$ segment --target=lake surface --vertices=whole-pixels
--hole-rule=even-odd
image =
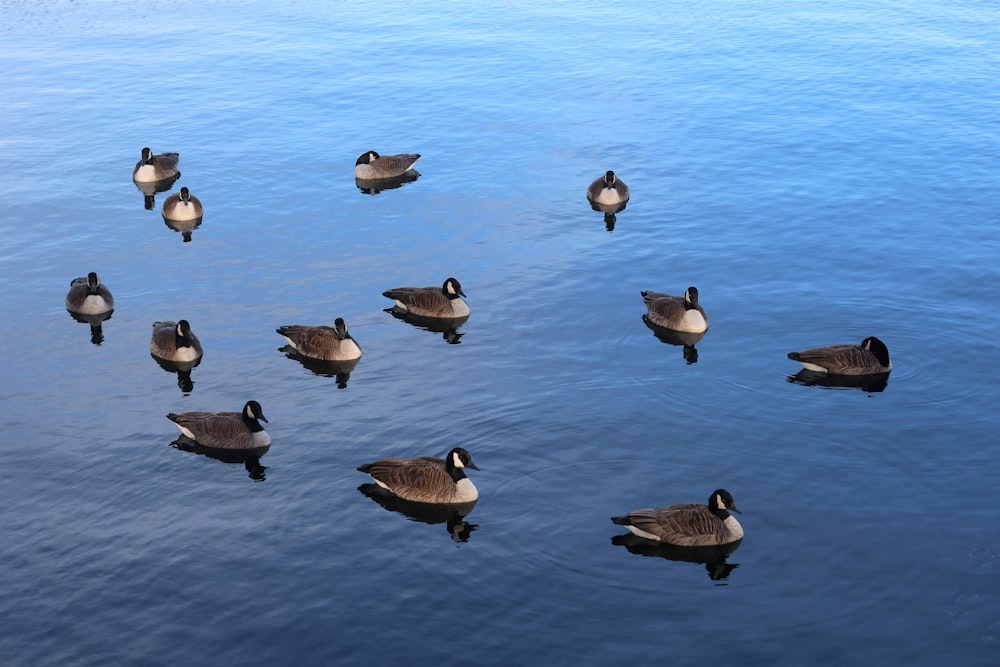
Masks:
[[[1000,530],[997,525],[1000,220],[1000,8],[993,3],[729,2],[504,4],[237,3],[7,2],[0,5],[0,198],[4,364],[0,514],[0,662],[12,665],[622,664],[645,659],[680,665],[988,665],[1000,649]],[[706,500],[720,486],[735,496],[747,537],[727,561],[704,564],[632,552],[611,542],[621,532],[608,518],[638,508]],[[355,466],[386,456],[442,455],[455,445],[471,451],[480,500],[462,522],[424,523],[380,506],[357,490],[369,480]],[[238,410],[251,397],[262,403],[273,445],[257,464],[228,463],[177,448],[168,412]],[[831,388],[798,384],[787,352],[871,336],[886,341],[895,366],[885,387]],[[179,232],[163,223],[160,192],[150,208],[129,176],[143,146],[180,153],[180,179],[206,206],[202,225]],[[343,316],[365,353],[348,377],[317,373],[281,352],[277,325],[330,323]],[[473,313],[456,332],[427,331],[385,314],[389,287],[440,284],[450,275],[461,280]],[[692,352],[658,338],[643,322],[642,289],[681,294],[696,285],[712,326]],[[148,355],[151,322],[187,318],[206,349],[186,391]],[[354,160],[368,150],[421,153],[417,180],[370,195],[353,181]],[[98,335],[63,309],[69,281],[95,270],[114,293],[117,307]],[[609,168],[630,185],[633,198],[611,223],[585,201],[586,186]]]

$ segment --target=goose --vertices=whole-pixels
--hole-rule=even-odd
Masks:
[[[741,540],[744,535],[743,529],[731,512],[741,513],[736,506],[730,493],[723,489],[717,489],[711,495],[707,504],[679,504],[662,508],[637,510],[620,517],[612,517],[613,523],[624,526],[635,535],[652,541],[687,547],[725,545]]]
[[[270,445],[271,439],[260,423],[269,421],[264,417],[260,403],[250,399],[245,405],[242,412],[203,412],[169,413],[166,417],[176,424],[184,436],[205,447],[217,449],[242,450],[263,448]]]
[[[289,325],[280,327],[275,331],[285,338],[289,345],[297,352],[303,356],[319,360],[334,361],[345,361],[359,359],[362,354],[361,349],[351,335],[343,318],[337,317],[334,322],[334,327],[325,326],[297,325]]]
[[[452,277],[448,277],[441,287],[401,287],[388,290],[383,292],[383,296],[394,300],[396,309],[419,317],[438,318],[459,318],[466,317],[470,314],[470,310],[466,302],[461,297],[466,297],[458,280]]]
[[[807,370],[834,375],[844,375],[853,376],[878,374],[891,372],[892,368],[887,347],[878,337],[870,336],[862,341],[860,345],[848,344],[841,344],[788,353],[788,358],[798,362]]]
[[[404,154],[381,156],[376,151],[370,150],[361,155],[356,161],[355,170],[356,179],[367,180],[398,177],[413,169],[414,163],[420,158],[420,154]]]
[[[191,330],[190,323],[183,319],[178,322],[170,321],[159,321],[153,323],[153,330],[150,345],[150,351],[153,356],[166,361],[182,363],[193,362],[201,358],[203,354],[202,346],[198,338]]]
[[[203,216],[203,207],[199,199],[195,196],[191,195],[187,187],[182,187],[179,192],[169,196],[164,202],[162,209],[162,215],[166,220],[187,221],[200,220]]]
[[[170,178],[178,174],[179,153],[171,152],[154,155],[149,147],[143,147],[141,154],[142,158],[136,165],[132,175],[134,182],[155,182]]]
[[[647,307],[647,317],[650,322],[658,326],[675,331],[691,333],[701,333],[706,331],[708,327],[708,320],[703,308],[698,303],[698,291],[696,287],[692,286],[686,289],[683,298],[653,291],[642,291],[641,295]]]
[[[90,272],[87,277],[79,277],[72,280],[65,301],[66,308],[72,313],[83,315],[97,315],[112,311],[114,307],[114,299],[109,289],[101,282],[95,272]]]
[[[390,491],[400,498],[414,502],[446,504],[468,503],[478,500],[478,490],[465,473],[465,468],[479,469],[473,462],[469,453],[464,448],[456,447],[449,452],[444,460],[430,456],[413,459],[389,458],[358,466],[357,470],[370,475],[378,485]]]
[[[627,202],[630,196],[629,188],[624,182],[618,179],[613,171],[608,170],[604,176],[593,181],[587,189],[587,199],[593,203],[608,206],[613,206]]]

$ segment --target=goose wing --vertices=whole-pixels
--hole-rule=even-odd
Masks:
[[[873,354],[857,345],[842,344],[789,353],[789,358],[801,363],[826,369],[828,373],[844,375],[860,375],[878,373],[884,370]]]
[[[371,163],[377,177],[391,177],[400,176],[411,168],[416,161],[420,158],[420,154],[396,154],[398,155],[381,156]]]
[[[701,546],[717,544],[725,540],[724,524],[708,510],[707,506],[696,504],[681,504],[663,508],[635,510],[624,517],[614,518],[615,523],[633,526],[639,530],[654,536],[662,542],[683,546]]]
[[[340,347],[341,340],[336,330],[332,327],[321,325],[314,326],[306,325],[290,325],[279,327],[276,332],[288,339],[297,350],[304,355],[324,359],[333,359]]]
[[[383,292],[383,296],[394,300],[401,304],[409,310],[420,312],[421,311],[432,313],[450,309],[449,299],[442,291],[440,287],[402,287],[388,290]]]
[[[444,460],[434,457],[423,457],[414,459],[387,458],[359,466],[358,470],[367,474],[401,498],[418,502],[440,502],[443,496],[453,492],[454,481],[446,470]]]
[[[174,413],[167,414],[167,418],[176,423],[186,435],[190,432],[196,442],[206,447],[224,449],[239,449],[252,448],[256,446],[252,433],[243,421],[241,412],[204,412],[196,411],[178,414]]]

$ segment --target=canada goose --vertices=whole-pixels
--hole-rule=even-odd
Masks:
[[[466,317],[470,314],[470,310],[466,302],[461,297],[466,297],[458,280],[452,277],[448,277],[441,287],[401,287],[388,290],[383,292],[383,296],[394,300],[397,309],[419,317],[436,318],[459,318]]]
[[[420,154],[404,154],[381,156],[375,151],[371,150],[364,153],[356,160],[355,175],[357,179],[365,180],[380,179],[398,177],[411,170],[415,162],[420,158]]]
[[[630,196],[629,188],[624,182],[617,178],[613,171],[608,170],[604,176],[593,181],[587,189],[587,199],[593,203],[608,206],[615,206],[627,202]]]
[[[65,306],[71,313],[83,315],[98,315],[114,310],[114,299],[110,291],[99,279],[95,272],[90,272],[87,277],[79,277],[72,280],[65,301]]]
[[[247,402],[241,412],[203,412],[169,413],[166,417],[176,424],[184,436],[205,447],[220,449],[256,449],[270,446],[271,439],[260,423],[269,421],[263,415],[261,405],[257,402],[252,400]]]
[[[179,192],[169,196],[164,202],[162,209],[162,215],[166,220],[187,221],[200,220],[203,216],[203,207],[199,199],[195,196],[191,195],[187,187],[182,187]]]
[[[744,532],[738,521],[729,512],[739,512],[730,493],[723,489],[718,489],[711,494],[708,504],[679,504],[662,508],[636,510],[624,516],[611,518],[615,524],[624,526],[635,535],[649,540],[681,546],[714,546],[732,543],[742,539]]]
[[[708,320],[703,308],[698,304],[698,291],[696,287],[692,286],[686,290],[683,298],[653,291],[642,291],[641,294],[647,307],[648,320],[653,324],[671,330],[692,333],[702,333],[708,329]]]
[[[871,375],[891,372],[892,368],[887,347],[881,340],[873,336],[869,336],[862,341],[860,345],[842,344],[787,353],[788,358],[801,363],[804,369],[834,375]]]
[[[152,182],[159,181],[173,177],[178,174],[179,153],[171,152],[154,155],[149,147],[144,147],[141,154],[142,158],[136,165],[132,175],[134,182]]]
[[[178,322],[168,321],[153,322],[153,330],[150,345],[150,352],[154,357],[171,362],[192,362],[201,358],[203,354],[202,347],[198,338],[191,330],[190,323],[183,319]]]
[[[378,485],[390,491],[399,497],[413,502],[457,504],[478,500],[478,491],[470,479],[465,475],[465,468],[479,469],[473,462],[466,449],[455,447],[448,453],[445,460],[430,456],[413,459],[387,458],[359,466],[357,470],[369,474]]]
[[[289,325],[278,328],[276,332],[285,338],[289,345],[298,353],[303,356],[315,359],[331,361],[344,361],[357,359],[361,357],[362,353],[361,349],[348,331],[346,323],[339,317],[334,320],[334,326]]]

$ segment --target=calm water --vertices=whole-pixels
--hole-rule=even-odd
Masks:
[[[480,5],[332,3],[3,2],[0,6],[0,192],[4,364],[0,514],[0,662],[11,665],[616,664],[639,660],[738,665],[992,665],[1000,645],[1000,537],[996,517],[1000,217],[999,8],[982,3],[777,2]],[[642,507],[703,501],[720,485],[733,492],[747,536],[726,567],[644,556],[612,544],[611,516]],[[481,498],[462,526],[413,521],[362,496],[357,465],[385,456],[441,455],[456,444],[472,451]],[[176,449],[167,411],[239,409],[249,397],[262,402],[274,444],[255,470]],[[796,385],[787,351],[867,337],[886,340],[896,367],[883,391]],[[205,218],[187,242],[159,216],[165,191],[148,211],[129,173],[146,146],[181,153],[180,181],[205,203]],[[347,379],[318,374],[280,353],[279,324],[330,322],[345,317],[365,355]],[[453,335],[418,329],[383,312],[387,287],[438,284],[450,274],[462,280],[473,316]],[[712,323],[694,362],[645,327],[640,290],[680,292],[696,284]],[[187,392],[147,354],[153,320],[188,318],[207,350]],[[100,344],[62,308],[70,279],[96,270],[118,300]],[[351,175],[355,158],[365,150],[422,153],[417,181],[372,195],[360,192]],[[632,199],[611,230],[583,197],[587,183],[611,167],[631,186]]]

